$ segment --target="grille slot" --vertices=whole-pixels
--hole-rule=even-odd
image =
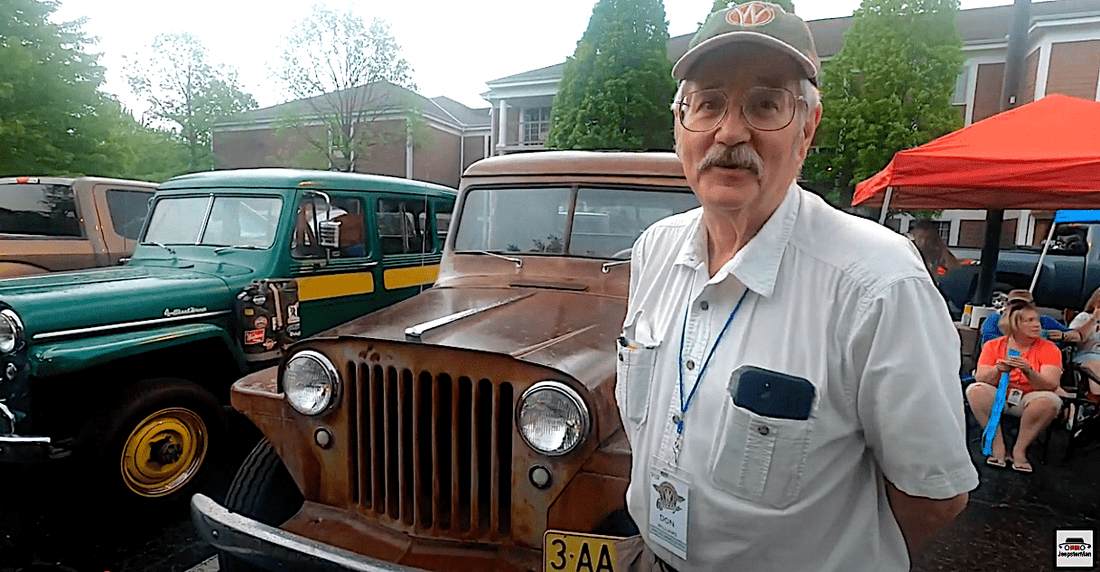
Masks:
[[[354,498],[362,513],[391,527],[422,535],[468,540],[493,541],[510,534],[511,471],[514,389],[511,383],[423,371],[418,374],[407,368],[360,364],[355,379],[353,415],[357,416],[352,442],[358,444]]]

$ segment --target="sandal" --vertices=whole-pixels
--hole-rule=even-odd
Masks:
[[[1027,460],[1019,462],[1014,461],[1012,464],[1012,469],[1018,472],[1025,473],[1033,473],[1033,468]]]
[[[986,464],[993,467],[1000,468],[1006,468],[1007,464],[1005,459],[999,458],[993,456],[989,456],[986,460]]]

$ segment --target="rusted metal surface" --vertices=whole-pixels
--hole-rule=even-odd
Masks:
[[[288,353],[309,349],[328,356],[340,374],[336,403],[318,416],[300,416],[285,402],[271,369],[247,377],[234,386],[233,405],[251,418],[273,444],[307,501],[300,512],[281,529],[380,560],[431,570],[540,570],[542,537],[548,528],[592,533],[608,515],[622,508],[630,467],[630,453],[614,401],[615,345],[625,313],[630,268],[624,259],[537,255],[515,257],[454,252],[451,232],[436,286],[413,298],[346,323],[295,345]],[[516,188],[549,182],[558,186],[601,185],[641,192],[670,189],[689,194],[679,163],[672,154],[590,153],[543,153],[481,161],[467,169],[463,188],[503,185]],[[515,427],[521,394],[534,384],[547,379],[564,384],[583,397],[592,421],[582,444],[561,456],[542,455],[527,445]],[[529,475],[538,466],[553,477],[540,489]],[[319,429],[333,436],[323,447],[314,438]]]

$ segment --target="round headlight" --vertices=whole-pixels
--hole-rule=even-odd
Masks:
[[[590,420],[588,409],[580,395],[565,384],[555,381],[542,381],[532,386],[522,395],[517,415],[517,424],[521,436],[530,447],[540,453],[552,456],[563,455],[573,450],[583,441],[588,431]]]
[[[304,350],[294,355],[287,363],[284,374],[283,387],[288,401],[295,410],[306,415],[315,415],[323,411],[334,401],[338,386],[338,376],[335,368],[325,356],[313,350]]]
[[[0,353],[9,353],[15,350],[19,346],[23,336],[23,326],[21,321],[16,313],[9,309],[0,310]]]

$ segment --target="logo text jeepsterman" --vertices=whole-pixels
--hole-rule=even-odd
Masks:
[[[207,307],[192,307],[194,306],[182,309],[164,309],[164,317],[174,317],[199,313],[207,311]]]

